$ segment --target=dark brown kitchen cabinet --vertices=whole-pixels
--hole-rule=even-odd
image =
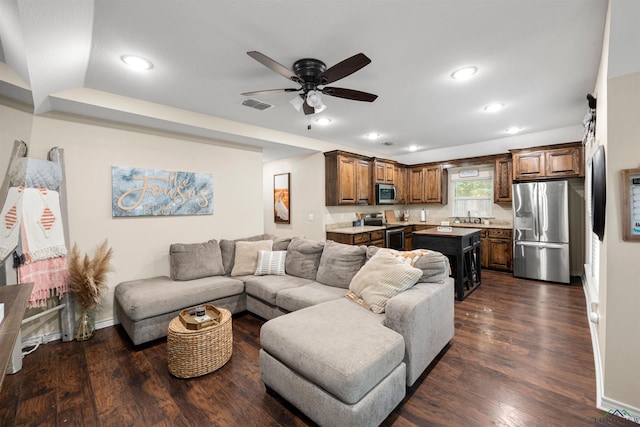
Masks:
[[[424,168],[420,166],[421,167],[414,167],[408,168],[408,172],[407,176],[408,180],[408,193],[409,198],[408,203],[413,204],[420,204],[425,203],[425,193],[424,189],[425,173]]]
[[[425,167],[425,199],[426,203],[433,203],[446,204],[447,200],[447,170],[442,168],[439,164],[438,165]]]
[[[481,247],[482,257],[481,264],[483,268],[512,272],[512,258],[513,260],[512,249],[513,245],[512,238],[512,230],[508,229],[490,229],[484,229],[481,235]]]
[[[421,166],[408,168],[409,194],[409,198],[408,203],[413,204],[435,203],[446,204],[447,194],[447,171],[440,165],[430,165],[426,166]]]
[[[494,203],[512,203],[512,183],[513,179],[512,164],[513,166],[512,159],[508,157],[495,159],[494,188]]]
[[[326,206],[350,205],[368,205],[373,204],[373,195],[371,181],[371,163],[367,158],[340,151],[325,152],[325,202]]]
[[[378,183],[395,184],[395,169],[396,167],[394,163],[383,161],[376,159],[374,162],[374,172],[375,182]]]
[[[553,178],[580,177],[584,177],[584,150],[581,142],[541,147],[535,147],[527,149],[510,150],[513,157],[513,180],[529,180]]]
[[[397,165],[394,172],[395,176],[395,183],[397,190],[397,204],[403,204],[407,203],[407,169],[404,167],[398,167]]]
[[[326,239],[339,243],[351,245],[362,245],[384,247],[384,238],[385,230],[375,230],[373,231],[358,233],[354,233],[326,232]]]

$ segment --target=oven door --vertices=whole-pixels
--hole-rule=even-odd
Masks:
[[[394,228],[386,230],[385,239],[385,247],[398,250],[405,250],[404,243],[405,242],[404,235],[404,227],[400,228]]]

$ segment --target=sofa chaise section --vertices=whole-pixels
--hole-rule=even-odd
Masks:
[[[214,276],[184,281],[175,281],[165,275],[151,278],[136,280],[120,283],[115,290],[115,302],[116,314],[123,327],[135,345],[137,345],[166,336],[169,322],[184,308],[202,304],[210,304],[227,309],[233,313],[238,313],[246,310],[246,296],[244,290],[244,283],[240,280],[225,276]]]

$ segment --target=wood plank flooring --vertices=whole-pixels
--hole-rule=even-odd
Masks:
[[[563,285],[517,279],[506,273],[483,271],[483,285],[464,301],[455,303],[455,337],[439,359],[408,392],[407,399],[384,421],[383,426],[590,426],[604,414],[595,407],[595,372],[584,296],[581,284]],[[278,396],[267,392],[260,380],[258,360],[259,330],[264,321],[248,313],[233,317],[234,349],[232,358],[224,367],[209,375],[188,380],[174,378],[168,373],[166,361],[166,339],[135,349],[120,326],[100,329],[90,341],[64,343],[57,341],[44,345],[23,359],[23,368],[19,373],[6,376],[0,395],[0,426],[305,426],[313,423]]]

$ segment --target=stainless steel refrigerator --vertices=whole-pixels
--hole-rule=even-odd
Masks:
[[[568,195],[568,181],[546,181],[542,182],[519,183],[513,185],[514,245],[514,276],[555,282],[570,283],[569,236]]]

